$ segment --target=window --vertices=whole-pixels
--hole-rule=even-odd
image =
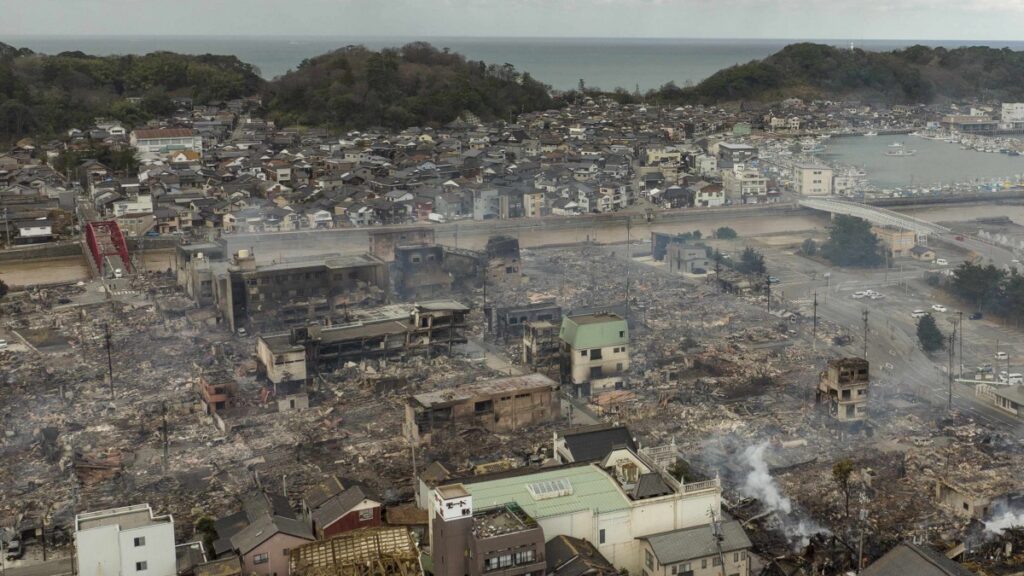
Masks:
[[[715,566],[720,566],[723,564],[722,563],[721,559],[717,556],[716,556],[712,558],[712,565]]]
[[[367,509],[359,510],[359,515],[358,517],[361,522],[369,521],[373,520],[374,516],[374,511],[371,507]]]
[[[649,550],[645,550],[645,564],[648,569],[654,569],[653,556]]]
[[[145,571],[148,569],[148,565],[146,561],[139,561],[141,562],[136,562],[135,565],[136,571]]]
[[[590,350],[590,359],[593,360],[598,360],[602,359],[602,350],[599,348],[594,349]]]
[[[733,562],[739,562],[740,560],[740,553],[738,552],[734,552],[733,557]]]
[[[587,352],[586,350],[582,351],[580,353],[581,358],[582,357],[586,357],[588,353]]]
[[[515,564],[517,565],[533,563],[535,560],[535,552],[532,548],[528,550],[520,551],[515,554]]]
[[[285,548],[282,550],[282,554],[284,557],[288,557],[290,554],[290,550],[289,548]]]
[[[707,559],[705,558],[701,560],[701,567],[702,569],[706,569],[707,567]]]
[[[141,547],[146,545],[146,538],[144,537],[135,537],[134,540],[134,546],[137,547]]]
[[[260,564],[266,564],[269,560],[267,552],[260,554],[256,554],[253,559],[253,563],[257,565]]]
[[[606,540],[606,536],[605,529],[600,529],[599,532],[599,542],[600,544],[604,544]]]
[[[621,338],[625,337],[625,331],[619,331],[619,337]]]

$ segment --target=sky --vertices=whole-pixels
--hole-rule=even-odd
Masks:
[[[0,37],[35,35],[242,35],[394,37],[556,37],[850,39],[1023,40],[1024,0],[173,0],[4,0],[4,16],[0,21]]]

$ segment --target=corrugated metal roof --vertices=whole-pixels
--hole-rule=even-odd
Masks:
[[[611,477],[594,465],[589,466],[563,467],[539,473],[465,484],[473,499],[475,508],[495,506],[511,502],[515,502],[533,518],[538,519],[568,514],[584,510],[591,510],[602,513],[628,509],[630,504]],[[572,486],[572,494],[538,501],[531,496],[527,486],[538,481],[567,479]]]

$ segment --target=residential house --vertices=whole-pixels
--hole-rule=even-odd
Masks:
[[[290,550],[315,539],[310,527],[292,511],[287,499],[282,496],[261,491],[251,495],[244,500],[240,511],[215,521],[215,527],[218,538],[214,543],[214,553],[218,558],[228,554],[240,557],[243,575],[271,576],[288,574]]]
[[[588,397],[599,391],[609,389],[622,389],[628,385],[629,355],[629,339],[627,322],[617,314],[603,312],[563,317],[560,333],[562,344],[562,372],[565,383],[571,382],[574,394],[579,397]]]
[[[908,542],[904,542],[897,545],[880,558],[863,569],[860,573],[863,576],[974,576],[975,573],[928,546],[915,544]]]
[[[650,576],[718,576],[723,573],[732,576],[750,576],[749,550],[753,546],[738,520],[724,522],[687,528],[640,537],[643,560],[643,573]]]
[[[140,504],[92,512],[79,513],[75,518],[75,559],[78,574],[82,576],[108,576],[112,574],[123,576],[177,576],[174,525],[171,515],[156,516],[149,504]]]
[[[349,531],[380,526],[382,521],[381,515],[382,503],[370,494],[366,487],[356,484],[346,484],[336,477],[332,476],[307,492],[303,499],[303,515],[317,539],[324,540]]]

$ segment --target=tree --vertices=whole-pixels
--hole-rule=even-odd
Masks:
[[[742,253],[739,265],[737,267],[738,271],[745,274],[766,274],[766,268],[763,254],[750,247],[746,247]]]
[[[9,288],[7,284],[2,280],[0,280],[0,298],[1,298],[5,297],[8,293],[9,292]]]
[[[213,543],[217,540],[218,536],[215,526],[214,520],[208,516],[203,516],[196,520],[195,529],[196,535],[201,536],[207,550],[213,550]]]
[[[806,256],[813,256],[817,253],[818,249],[817,243],[811,238],[806,238],[803,242],[800,249],[801,253]]]
[[[719,239],[734,239],[738,237],[737,232],[733,229],[729,227],[719,227],[715,232],[715,237]]]
[[[821,254],[833,263],[840,266],[876,266],[882,263],[883,259],[881,243],[872,231],[868,222],[859,218],[843,215],[838,215],[829,229],[830,233],[829,239],[821,246]]]
[[[987,311],[993,310],[998,307],[1003,285],[1006,278],[1005,272],[992,265],[982,266],[965,263],[954,270],[950,287],[951,291],[958,297],[968,302],[975,307]]]
[[[843,459],[838,461],[833,465],[832,472],[833,480],[836,484],[844,498],[844,508],[846,518],[849,519],[850,480],[854,467],[853,462],[849,459]]]
[[[933,316],[931,314],[927,314],[918,320],[917,329],[917,334],[920,345],[925,352],[930,353],[945,348],[945,338],[937,326]]]

